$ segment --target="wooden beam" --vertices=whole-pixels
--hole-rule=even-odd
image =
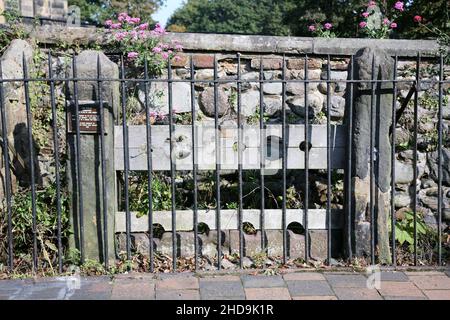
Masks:
[[[327,229],[328,225],[327,218],[327,211],[324,209],[308,209],[308,225],[309,229]],[[265,229],[270,230],[282,229],[282,209],[264,209],[265,221]],[[177,231],[193,231],[193,210],[176,210]],[[225,209],[221,211],[221,230],[234,230],[238,229],[238,210]],[[148,216],[144,215],[138,219],[138,212],[131,212],[131,232],[148,232]],[[171,223],[172,219],[172,215],[171,211],[156,211],[153,215],[154,224],[161,224],[165,231],[172,231]],[[207,224],[211,230],[216,230],[216,222],[215,209],[209,210],[198,210],[198,222]],[[248,209],[243,211],[243,222],[250,222],[256,229],[260,229],[260,215],[261,213],[259,209]],[[304,209],[286,209],[286,226],[293,222],[297,222],[304,225]],[[343,225],[343,210],[331,210],[331,229],[341,229]],[[126,216],[124,212],[117,212],[115,218],[116,232],[126,232]]]
[[[192,170],[192,142],[191,125],[176,125],[173,135],[173,151],[176,170]],[[215,133],[214,127],[203,125],[196,125],[196,148],[199,170],[215,170],[215,143],[214,139]],[[169,149],[170,145],[169,134],[169,125],[155,125],[151,127],[152,133],[152,162],[154,171],[169,170],[170,166]],[[146,126],[129,126],[129,140],[130,170],[147,170]],[[327,169],[327,129],[325,125],[310,125],[310,169]],[[227,170],[238,168],[237,136],[237,127],[221,127],[219,131],[220,139],[220,158],[221,168]],[[265,167],[269,169],[282,169],[282,163],[281,155],[282,149],[281,139],[282,131],[282,125],[268,125],[263,135],[267,138],[263,145],[267,151],[264,161]],[[288,125],[287,154],[287,169],[301,169],[305,168],[304,159],[304,152],[299,148],[304,140],[304,125]],[[245,148],[243,152],[243,169],[260,169],[260,135],[258,126],[245,126],[243,130],[243,140]],[[331,130],[331,143],[332,161],[331,168],[340,169],[344,168],[345,152],[345,139],[346,133],[344,127],[332,125]],[[118,172],[124,169],[123,144],[123,133],[121,125],[115,127],[115,167]]]

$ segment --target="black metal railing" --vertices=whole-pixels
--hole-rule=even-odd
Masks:
[[[371,98],[370,132],[370,197],[369,198],[370,229],[370,263],[376,263],[375,168],[378,157],[374,151],[376,146],[374,131],[376,130],[375,116],[375,96],[380,94],[376,87],[383,83],[392,84],[391,190],[390,190],[391,249],[393,265],[396,265],[396,237],[395,237],[396,212],[394,203],[397,189],[395,183],[396,141],[395,126],[413,96],[413,195],[412,202],[414,221],[414,265],[418,265],[417,208],[418,98],[422,85],[433,80],[423,80],[420,75],[422,57],[417,55],[415,80],[399,79],[397,75],[398,56],[395,57],[393,78],[386,80],[375,79],[375,59],[372,61],[372,80],[353,80],[354,57],[351,56],[348,80],[331,79],[331,55],[326,55],[326,79],[308,79],[308,56],[304,56],[304,79],[288,79],[285,54],[282,59],[281,79],[264,79],[264,60],[261,56],[258,80],[242,80],[241,67],[242,54],[236,54],[237,72],[235,79],[218,78],[218,60],[215,54],[213,80],[196,79],[192,55],[189,62],[190,79],[173,79],[173,69],[170,61],[167,67],[167,79],[151,78],[148,73],[147,59],[144,64],[144,78],[126,78],[124,58],[120,58],[120,78],[102,78],[102,67],[98,57],[95,78],[77,77],[77,60],[75,55],[72,60],[73,75],[55,79],[52,68],[52,55],[48,54],[48,77],[30,77],[26,59],[23,58],[23,79],[3,79],[0,62],[0,106],[2,123],[2,149],[5,169],[4,173],[5,195],[4,194],[7,236],[3,238],[7,241],[7,265],[12,269],[14,268],[14,236],[13,236],[13,183],[11,178],[9,131],[7,132],[8,117],[14,116],[6,111],[4,85],[12,82],[24,85],[24,104],[26,107],[30,179],[29,192],[31,196],[32,242],[33,270],[39,269],[36,202],[36,172],[33,164],[37,158],[36,148],[33,142],[33,112],[30,103],[29,85],[34,82],[46,83],[50,88],[51,125],[55,161],[56,205],[54,214],[57,216],[57,268],[62,273],[64,264],[64,251],[61,226],[61,158],[58,150],[60,149],[58,134],[61,129],[57,127],[56,92],[55,87],[57,82],[65,83],[65,93],[71,83],[73,87],[73,102],[75,107],[75,180],[77,184],[77,215],[79,219],[79,231],[81,263],[85,261],[83,180],[92,178],[82,176],[78,87],[80,82],[97,82],[100,137],[99,154],[102,177],[100,185],[102,190],[103,239],[101,239],[103,254],[106,269],[108,267],[108,247],[115,245],[108,242],[108,220],[107,203],[118,199],[108,199],[106,190],[111,187],[106,180],[105,148],[105,115],[103,106],[103,84],[107,82],[118,82],[120,84],[124,158],[124,184],[125,216],[126,216],[126,260],[132,259],[131,218],[129,187],[130,163],[126,85],[143,83],[145,88],[145,132],[146,132],[148,231],[151,243],[154,234],[154,210],[152,192],[153,173],[151,107],[148,91],[151,83],[161,82],[168,85],[168,114],[170,148],[171,225],[172,225],[172,269],[177,270],[177,230],[176,186],[175,186],[176,167],[173,154],[173,132],[175,127],[173,115],[173,84],[177,82],[189,83],[191,88],[192,172],[194,181],[192,198],[195,268],[199,267],[200,251],[198,223],[198,175],[200,171],[198,155],[195,151],[199,143],[196,140],[197,111],[195,106],[195,84],[214,84],[214,137],[216,164],[214,169],[215,190],[215,215],[217,229],[217,269],[221,269],[222,250],[220,138],[218,133],[220,128],[218,102],[219,84],[236,83],[238,128],[237,151],[238,152],[238,228],[239,231],[239,266],[243,267],[242,258],[244,257],[243,148],[242,85],[251,81],[259,84],[260,176],[260,245],[263,252],[270,246],[265,235],[265,211],[266,211],[265,162],[263,160],[266,151],[263,143],[265,130],[263,86],[270,83],[282,83],[281,131],[282,130],[281,186],[282,200],[283,261],[285,264],[289,255],[287,250],[287,170],[288,170],[288,127],[287,107],[287,86],[289,83],[304,83],[304,188],[303,225],[305,231],[304,259],[307,263],[310,257],[308,209],[310,208],[310,165],[309,145],[311,141],[310,118],[308,103],[309,85],[326,82],[326,131],[327,132],[326,181],[327,181],[326,220],[328,265],[332,258],[332,162],[333,162],[331,112],[331,85],[336,82],[347,83],[347,97],[353,97],[356,84],[370,83]],[[442,150],[443,149],[443,87],[450,82],[444,79],[444,62],[439,56],[437,154],[438,153],[438,195],[437,215],[438,226],[437,265],[441,266],[446,262],[442,258],[443,167]],[[345,169],[347,186],[352,184],[352,132],[356,129],[353,127],[353,99],[347,99],[346,123],[347,136],[345,138],[348,154],[346,154]],[[352,190],[348,186],[345,191],[344,215],[347,220],[344,245],[347,259],[354,257],[352,238]],[[397,112],[397,87],[401,83],[408,83],[413,86],[399,111]],[[155,251],[153,245],[149,244],[149,269],[153,273]]]

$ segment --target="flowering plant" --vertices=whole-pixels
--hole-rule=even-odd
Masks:
[[[323,25],[319,23],[315,23],[308,26],[308,31],[312,33],[314,37],[332,38],[336,37],[335,33],[330,30],[334,27],[333,26],[330,22],[327,22],[323,24]]]
[[[370,38],[376,38],[380,39],[387,38],[398,26],[395,20],[404,9],[404,2],[400,1],[397,1],[392,8],[384,8],[382,11],[375,1],[369,1],[363,10],[361,14],[362,19],[358,25],[360,32]]]
[[[109,39],[110,44],[116,46],[124,53],[127,60],[137,66],[142,66],[147,61],[149,72],[160,73],[166,64],[168,60],[174,59],[176,60],[181,58],[176,55],[184,49],[180,44],[175,42],[167,43],[162,40],[167,31],[157,23],[153,30],[150,30],[149,23],[143,22],[137,17],[132,17],[124,12],[119,14],[117,21],[111,20],[105,21],[105,26],[110,30]]]
[[[439,51],[443,56],[445,65],[446,64],[450,63],[450,55],[449,51],[450,43],[450,35],[438,28],[432,25],[431,22],[427,21],[421,15],[416,15],[413,17],[413,21],[418,24],[420,28],[435,35],[439,45]]]

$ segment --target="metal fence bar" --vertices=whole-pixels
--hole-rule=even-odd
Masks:
[[[283,53],[282,72],[282,134],[283,154],[282,163],[282,186],[283,184],[282,193],[282,218],[283,240],[283,264],[286,264],[287,260],[287,246],[286,211],[286,180],[287,158],[287,141],[288,137],[286,121],[286,57]]]
[[[125,74],[123,56],[121,56],[121,98],[122,120],[123,140],[124,150],[123,154],[124,160],[124,189],[125,203],[126,225],[126,250],[127,260],[131,260],[131,219],[129,203],[129,142],[127,121],[126,102],[126,98],[125,79],[126,75]]]
[[[75,179],[77,184],[78,198],[78,206],[79,228],[80,252],[80,261],[82,265],[85,260],[85,252],[84,248],[85,244],[84,239],[84,213],[83,206],[82,183],[82,170],[80,156],[81,149],[80,144],[81,139],[80,130],[79,114],[78,91],[77,69],[76,60],[76,56],[73,54],[72,59],[73,84],[74,94],[73,98],[74,100],[75,115],[76,135],[76,142],[74,146],[75,160]]]
[[[28,144],[29,151],[30,181],[31,192],[32,210],[32,222],[33,244],[33,269],[35,273],[38,266],[38,257],[37,234],[37,222],[36,199],[35,172],[35,161],[34,144],[32,132],[32,118],[30,100],[29,87],[29,83],[27,79],[28,74],[27,62],[24,53],[22,57],[23,65],[23,72],[25,80],[24,85],[25,101],[27,117],[27,122]]]
[[[260,80],[264,80],[263,65],[263,60],[261,56],[260,60],[260,64],[259,77],[260,82],[259,95],[259,101],[260,111],[259,115],[260,141],[260,195],[260,221],[261,243],[261,249],[263,253],[265,250],[265,237],[264,224],[265,194],[265,176],[265,154],[266,150],[265,145],[266,144],[264,119],[263,84],[264,83]]]
[[[3,77],[2,62],[0,59],[0,104],[1,112],[2,134],[2,140],[3,154],[5,165],[5,188],[6,198],[7,220],[8,253],[8,268],[12,271],[14,267],[14,253],[13,242],[12,221],[11,198],[12,188],[10,167],[9,150],[9,145],[7,127],[7,119],[3,83]]]
[[[172,69],[171,62],[169,59],[167,68],[168,70],[168,92],[169,114],[169,122],[170,156],[170,164],[171,186],[171,200],[172,222],[172,263],[173,271],[175,272],[177,268],[177,248],[176,225],[176,198],[175,194],[176,190],[175,179],[175,164],[173,158],[173,134],[174,130],[173,117],[173,92],[172,73]]]
[[[309,82],[308,71],[308,57],[309,56],[305,55],[304,62],[304,75],[305,83],[304,81],[305,99],[305,103],[304,116],[305,122],[304,133],[305,145],[304,152],[305,170],[304,168],[305,176],[305,184],[304,207],[304,218],[305,240],[305,262],[307,263],[309,259],[309,233],[308,218],[309,196],[309,122],[308,89]]]
[[[374,150],[375,146],[374,139],[374,132],[375,127],[374,122],[375,118],[374,115],[374,111],[375,89],[375,57],[373,54],[372,58],[371,77],[371,97],[370,120],[370,199],[369,203],[370,211],[370,219],[371,243],[370,247],[371,255],[371,263],[375,265],[375,219],[374,196],[374,187],[375,183],[374,168]]]
[[[63,252],[62,245],[62,233],[61,220],[62,216],[61,207],[61,193],[60,170],[59,147],[58,133],[57,114],[55,99],[55,85],[54,80],[51,80],[50,83],[50,96],[52,115],[53,146],[54,148],[55,171],[56,193],[56,201],[57,223],[57,238],[58,260],[58,269],[61,274],[63,266],[62,263],[62,256]],[[53,79],[52,61],[51,51],[49,51],[47,60],[48,66],[49,78]]]
[[[395,207],[395,177],[396,145],[396,121],[397,123],[396,115],[397,93],[397,85],[396,81],[397,77],[397,70],[398,58],[395,54],[393,77],[393,89],[392,112],[392,129],[391,136],[392,140],[391,144],[392,148],[391,153],[391,224],[392,258],[392,262],[395,267],[396,263],[396,241],[395,226],[396,222]]]
[[[154,272],[154,256],[153,235],[154,231],[153,222],[153,209],[152,205],[153,201],[152,184],[153,169],[152,166],[152,143],[151,134],[150,117],[150,113],[148,91],[149,80],[148,73],[148,62],[146,57],[144,63],[144,78],[145,100],[146,122],[146,145],[147,165],[147,169],[148,209],[148,220],[149,244],[149,268],[150,272]],[[122,70],[123,68],[123,56],[122,58]],[[124,71],[121,72],[124,74]]]
[[[191,54],[190,59],[190,63],[191,87],[191,102],[192,124],[192,154],[193,176],[193,185],[194,201],[193,210],[194,232],[194,240],[195,270],[198,270],[199,242],[198,239],[198,176],[198,166],[196,145],[196,132],[195,121],[196,117],[195,102],[195,86],[194,82],[195,78],[195,73],[193,57]]]
[[[238,117],[237,115],[238,137],[238,189],[239,205],[238,209],[239,223],[239,265],[242,270],[243,267],[243,261],[244,251],[243,244],[244,242],[243,235],[243,176],[242,172],[243,144],[242,138],[243,140],[243,127],[241,117],[241,60],[241,56],[238,52],[237,57],[238,64],[237,77],[237,109]]]
[[[346,197],[347,201],[346,205],[347,217],[348,221],[347,226],[347,244],[348,258],[351,260],[353,256],[352,251],[352,239],[351,235],[352,227],[352,211],[351,207],[352,201],[352,153],[353,117],[353,100],[354,82],[349,82],[349,89],[349,94],[348,92],[349,101],[347,113],[348,115],[348,119],[347,126],[348,124],[347,140],[348,148],[347,146],[348,154],[346,166],[347,174],[347,184]],[[354,65],[354,56],[352,55],[350,59],[349,77],[350,81],[354,80],[353,79]]]
[[[414,192],[413,203],[414,227],[414,265],[417,266],[417,230],[417,167],[418,137],[418,93],[420,90],[420,64],[421,58],[419,52],[416,59],[416,89],[414,95],[414,129],[413,160],[413,168],[414,166],[413,175],[413,188]]]
[[[218,56],[214,55],[214,114],[215,136],[215,148],[216,166],[215,170],[216,212],[217,246],[217,259],[218,257],[217,266],[218,270],[222,269],[221,268],[222,250],[221,235],[221,225],[220,208],[221,204],[220,197],[220,152],[219,148],[220,144],[219,130],[218,99],[218,74],[217,57]]]
[[[444,76],[443,67],[443,56],[441,53],[439,61],[439,100],[438,123],[438,265],[441,266],[442,264],[442,202],[443,198],[442,189],[442,143],[443,121],[443,80]]]
[[[103,254],[105,269],[108,270],[109,259],[108,248],[108,212],[107,207],[108,201],[107,196],[106,173],[105,145],[104,140],[105,129],[104,118],[103,100],[102,93],[101,68],[100,55],[97,55],[97,78],[98,94],[99,102],[98,106],[99,110],[100,140],[100,147],[101,173],[102,177],[101,181],[102,193],[102,202],[103,224],[103,248],[104,252]]]
[[[331,121],[330,108],[330,65],[331,61],[330,58],[330,54],[327,57],[327,95],[326,99],[327,117],[327,206],[327,253],[327,261],[328,265],[331,265],[331,243],[332,239],[331,228],[331,162],[331,129],[330,125]]]

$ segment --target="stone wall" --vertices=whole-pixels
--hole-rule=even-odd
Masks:
[[[398,79],[406,79],[412,82],[398,84],[398,108],[407,95],[415,75],[415,57],[418,51],[424,57],[421,66],[421,79],[434,82],[424,83],[419,94],[418,181],[413,182],[412,151],[412,105],[407,108],[396,127],[396,193],[395,204],[399,220],[412,204],[411,184],[416,183],[418,187],[418,211],[423,213],[426,224],[436,228],[437,196],[437,162],[436,143],[438,71],[436,59],[428,58],[436,54],[438,47],[435,41],[381,40],[357,39],[325,39],[189,34],[169,34],[167,39],[180,41],[186,50],[179,60],[173,62],[173,79],[186,79],[186,83],[174,83],[174,110],[181,120],[185,117],[189,118],[190,106],[190,56],[194,61],[195,79],[206,81],[195,85],[195,99],[200,121],[206,123],[214,121],[213,96],[213,76],[214,58],[218,61],[218,79],[237,80],[237,53],[240,53],[241,64],[240,77],[247,82],[242,85],[242,112],[246,123],[256,124],[258,120],[260,83],[260,67],[262,62],[262,78],[266,80],[281,80],[283,55],[286,55],[286,80],[305,80],[305,60],[308,67],[308,79],[318,81],[307,86],[306,91],[303,83],[291,83],[286,86],[288,123],[304,124],[304,96],[308,93],[310,123],[326,124],[326,83],[320,81],[326,79],[328,63],[327,54],[331,55],[330,66],[330,78],[334,80],[330,87],[330,115],[333,123],[343,124],[345,106],[346,84],[340,80],[347,79],[350,56],[362,47],[373,46],[383,49],[390,54],[399,54]],[[45,26],[32,31],[32,35],[43,46],[51,46],[61,41],[86,45],[103,43],[105,35],[90,28],[65,28]],[[443,114],[443,180],[445,195],[443,212],[444,230],[450,220],[450,175],[449,170],[450,144],[448,136],[450,122],[449,83],[444,83],[443,88],[444,95]],[[282,87],[281,82],[263,84],[263,105],[266,123],[281,123]],[[218,85],[220,121],[235,124],[237,119],[236,108],[236,82]],[[132,110],[130,124],[142,124],[145,94],[141,85],[136,88],[128,87],[130,94],[127,107]],[[322,196],[326,187],[325,172],[313,172],[309,178],[314,200],[310,201],[310,208],[323,208],[327,199]],[[168,114],[167,89],[163,86],[155,84],[149,88],[149,94],[152,99],[152,111],[164,115]],[[321,260],[326,257],[326,230],[316,230],[310,232],[312,255]],[[303,257],[304,235],[289,230],[291,240],[289,251],[293,257]],[[166,254],[171,254],[171,233],[166,232],[151,241],[156,248]],[[135,233],[132,237],[135,249],[145,254],[150,244],[147,234]],[[281,232],[275,230],[267,230],[266,238],[270,237],[269,248],[273,245],[273,255],[280,255]],[[206,254],[214,254],[216,237],[212,231],[201,236],[202,247]],[[257,252],[260,237],[259,233],[245,235],[246,251],[250,256]],[[236,231],[226,231],[223,237],[226,254],[236,252]],[[70,59],[55,56],[53,60],[55,76],[64,76],[64,72],[71,63]],[[179,233],[180,243],[185,244],[180,252],[191,256],[193,248],[192,233]],[[343,209],[343,199],[338,191],[332,202],[334,208]],[[301,169],[289,176],[292,181],[303,181]],[[333,245],[341,243],[342,233],[333,234]],[[124,249],[123,235],[118,235],[118,252]],[[167,123],[167,118],[154,119],[155,125]],[[445,79],[450,78],[450,66],[444,66]],[[127,76],[137,76],[136,70],[131,68],[127,70]],[[340,257],[340,248],[333,248],[333,256]]]

